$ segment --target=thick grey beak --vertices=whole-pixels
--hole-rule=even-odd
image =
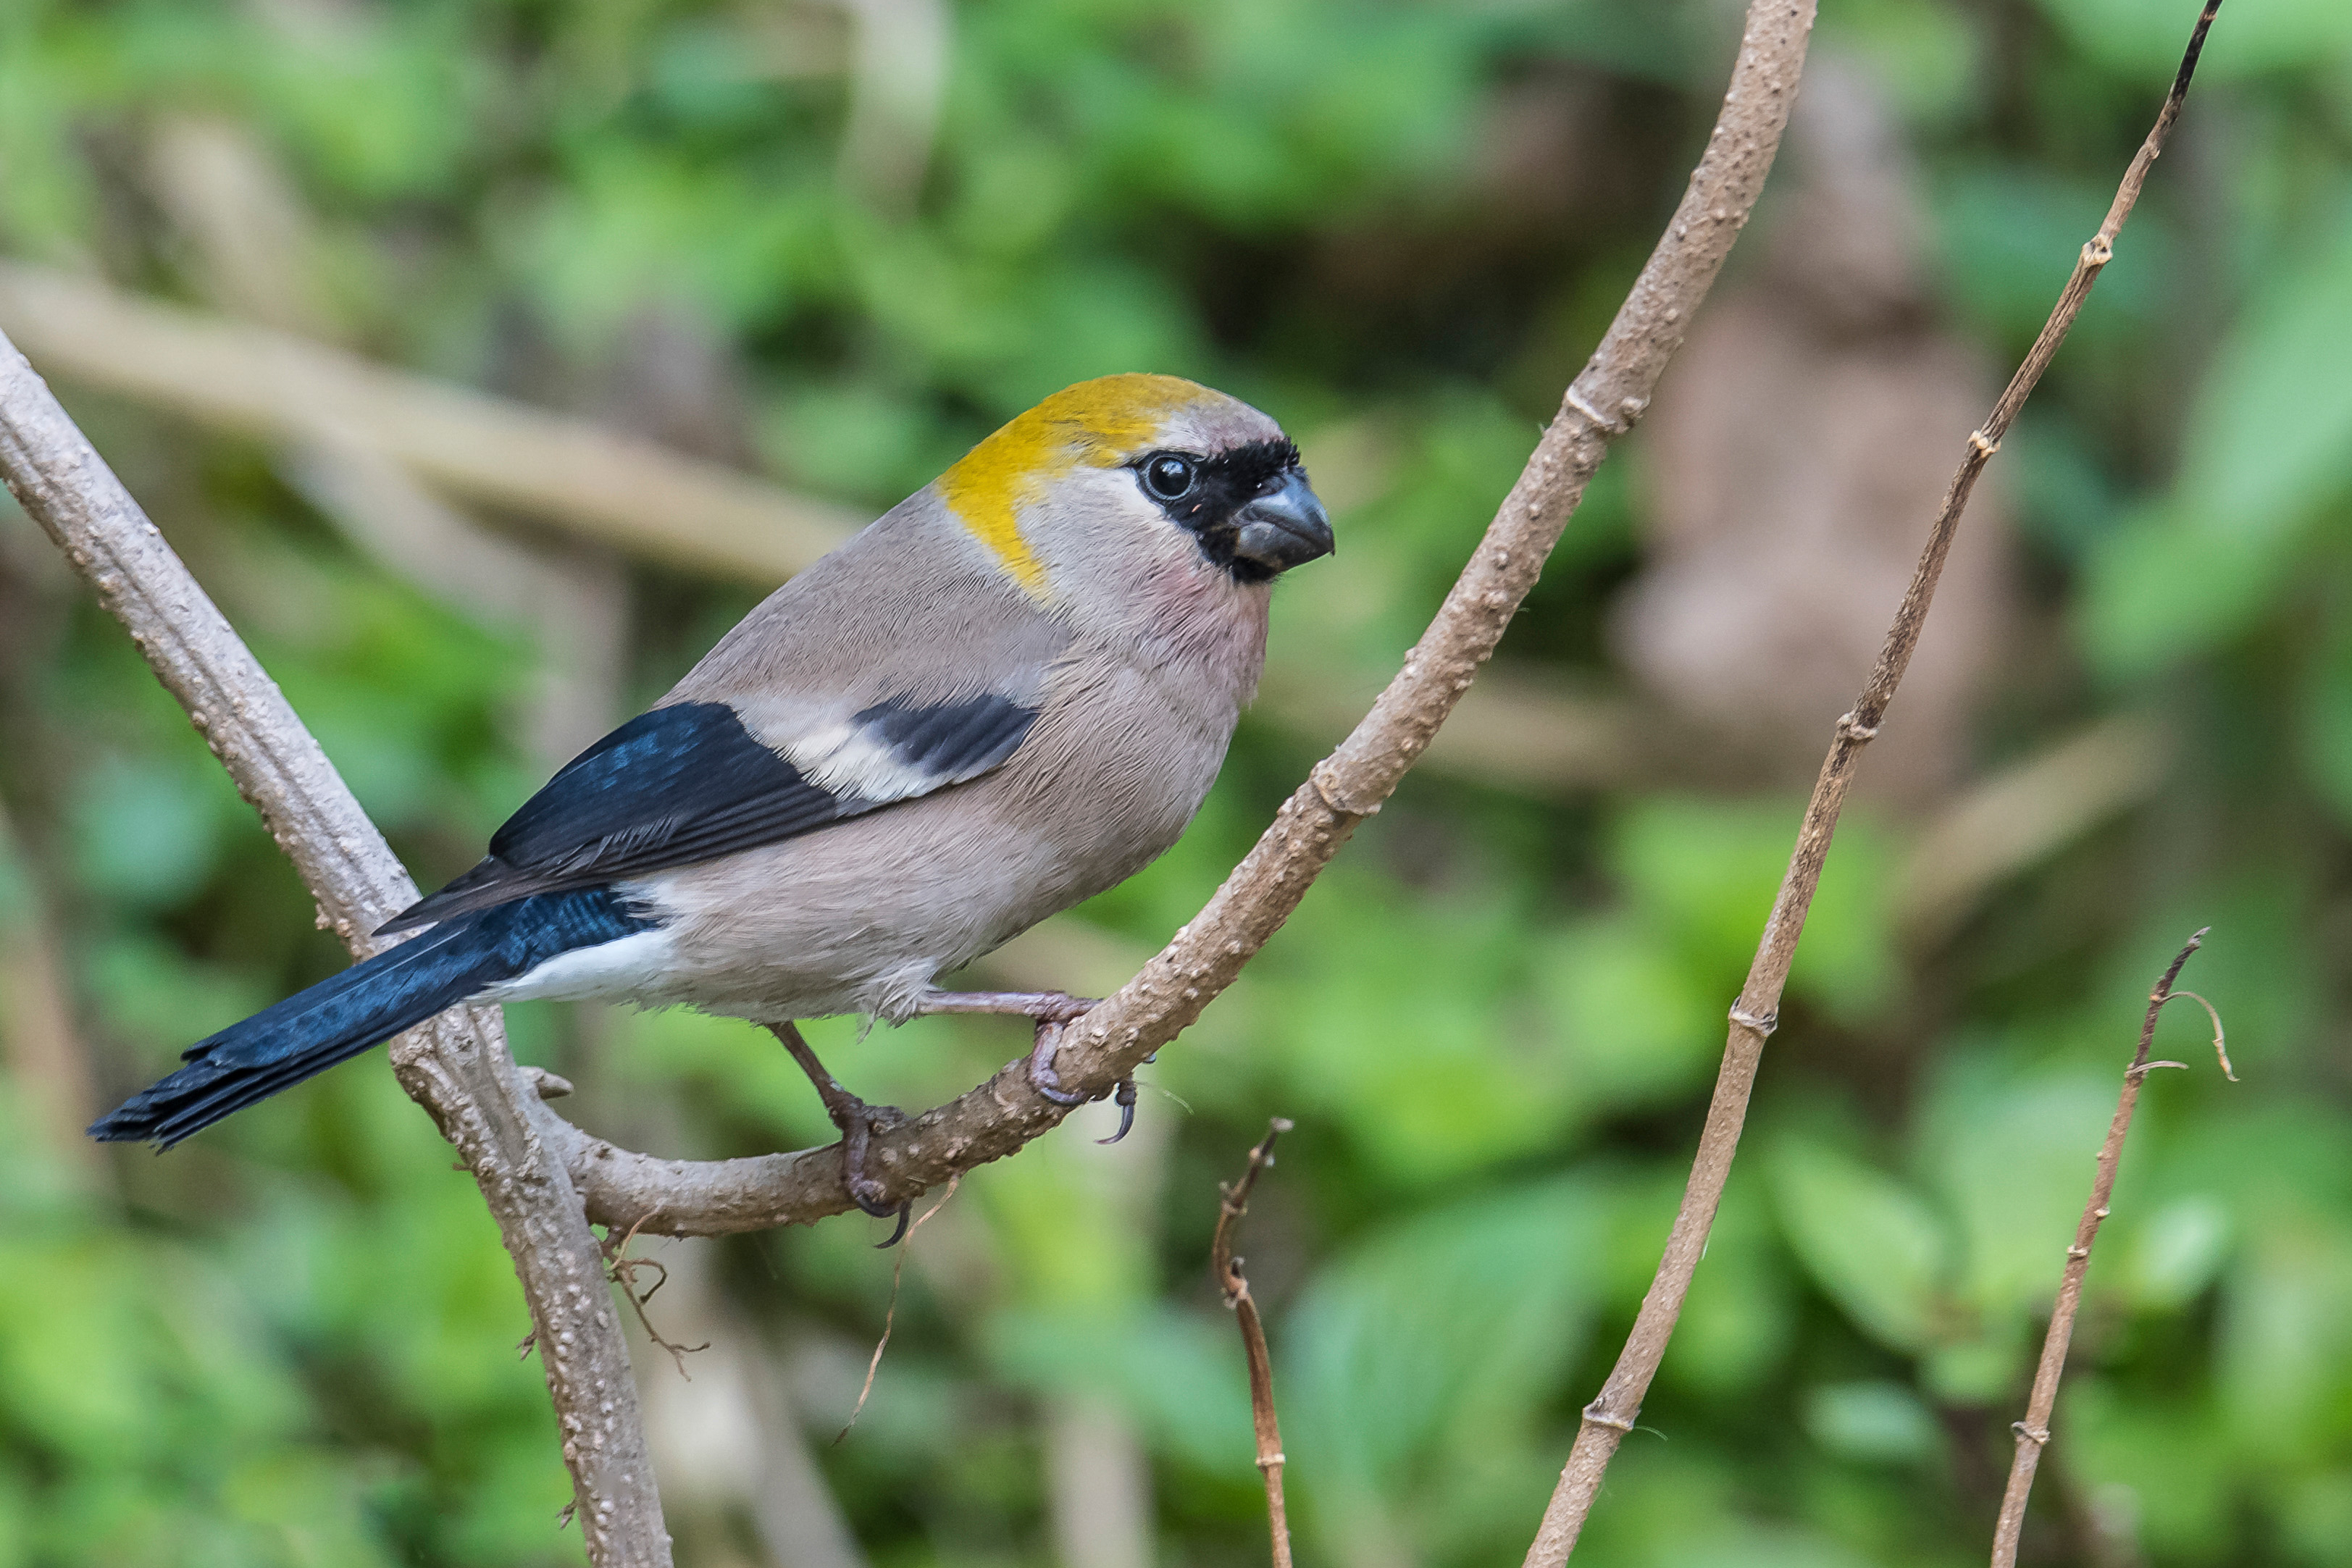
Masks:
[[[1286,476],[1281,487],[1245,505],[1235,517],[1237,527],[1234,554],[1274,574],[1333,552],[1335,542],[1326,510],[1310,487],[1304,474],[1293,468]]]

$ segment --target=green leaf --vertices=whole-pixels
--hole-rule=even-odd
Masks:
[[[2219,1351],[2219,1389],[2233,1450],[2242,1458],[2284,1462],[2343,1434],[2347,1400],[2352,1400],[2352,1318],[2343,1308],[2352,1297],[2352,1232],[2337,1218],[2288,1212],[2266,1214],[2263,1228],[2242,1249],[2230,1274]]]
[[[2343,372],[2352,355],[2352,225],[2347,225],[2318,254],[2275,272],[2243,312],[2202,382],[2186,436],[2187,462],[2178,487],[2179,502],[2196,526],[2252,545],[2294,528],[2318,502],[2339,491],[2352,473],[2352,379]],[[2333,10],[2352,28],[2352,7],[2330,5]]]
[[[1612,858],[1633,907],[1684,951],[1696,986],[1717,998],[1734,996],[1753,954],[1758,934],[1772,906],[1803,812],[1800,801],[1721,801],[1653,797],[1628,809],[1614,836]],[[1890,998],[1897,971],[1886,911],[1893,862],[1887,845],[1864,814],[1847,811],[1822,876],[1790,976],[1792,990],[1843,1019],[1864,1019]]]
[[[1440,1465],[1452,1443],[1487,1442],[1529,1417],[1581,1347],[1592,1302],[1603,1209],[1598,1196],[1582,1182],[1562,1180],[1434,1209],[1381,1230],[1316,1277],[1286,1320],[1276,1349],[1289,1448],[1307,1485],[1339,1495],[1381,1496]]]
[[[2071,1240],[2095,1176],[2095,1160],[2120,1088],[2116,1079],[2088,1068],[2015,1073],[1990,1051],[1957,1052],[1939,1064],[1930,1085],[1919,1130],[1920,1170],[1935,1188],[1942,1210],[1954,1217],[1962,1248],[1953,1288],[1989,1319],[2022,1319],[2029,1308],[2054,1298]]]
[[[1943,1453],[1943,1436],[1934,1416],[1913,1390],[1897,1383],[1879,1381],[1834,1384],[1813,1388],[1807,1398],[1803,1416],[1807,1433],[1825,1448],[1840,1457],[1874,1463],[1913,1465],[1937,1459]]]
[[[2096,664],[2118,674],[2156,670],[2236,635],[2264,609],[2309,537],[2313,515],[2352,478],[2352,225],[2321,252],[2267,283],[2224,343],[2200,389],[2183,439],[2186,463],[2172,493],[2160,504],[2143,510],[2097,543],[2091,554],[2080,622],[2084,642]]]
[[[1784,1235],[1818,1283],[1862,1330],[1895,1349],[1916,1353],[1931,1345],[1938,1329],[1939,1292],[1950,1264],[1952,1239],[1929,1206],[1895,1179],[1824,1145],[1791,1136],[1773,1150],[1769,1163],[1773,1192]]]
[[[2116,1269],[2100,1273],[2102,1285],[2120,1291],[2131,1304],[2147,1311],[2175,1311],[2189,1302],[2213,1282],[2230,1251],[2233,1228],[2228,1207],[2212,1197],[2196,1196],[2168,1203],[2129,1231]]]
[[[2173,499],[2139,507],[2111,531],[2095,538],[2084,555],[2085,586],[2074,608],[2078,637],[2094,664],[2113,677],[2155,673],[2231,639],[2268,608],[2290,569],[2297,538],[2281,530],[2234,538],[2190,517]]]

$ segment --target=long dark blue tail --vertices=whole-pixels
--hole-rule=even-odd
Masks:
[[[378,955],[194,1044],[183,1054],[187,1065],[149,1087],[93,1124],[89,1133],[100,1141],[152,1140],[165,1149],[220,1119],[358,1053],[499,982],[514,978],[562,952],[610,942],[647,928],[607,887],[538,894],[447,919],[417,938]]]

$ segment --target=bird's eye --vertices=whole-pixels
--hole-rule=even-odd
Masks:
[[[1174,501],[1181,498],[1192,491],[1197,481],[1197,468],[1192,461],[1181,455],[1164,453],[1147,457],[1140,469],[1143,485],[1151,495],[1162,501]]]

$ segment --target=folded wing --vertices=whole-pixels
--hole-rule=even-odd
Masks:
[[[941,701],[888,698],[839,717],[813,723],[778,743],[754,735],[737,708],[725,701],[683,702],[656,708],[621,727],[562,769],[493,835],[486,859],[382,927],[386,935],[541,893],[597,886],[786,840],[832,822],[974,779],[1003,764],[1026,737],[1038,714],[1036,702],[984,693]]]

